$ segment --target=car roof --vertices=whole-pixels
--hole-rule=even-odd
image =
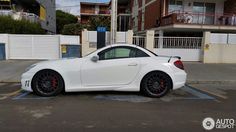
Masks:
[[[139,47],[137,45],[131,44],[112,44],[108,46],[113,47],[122,46],[135,47]]]

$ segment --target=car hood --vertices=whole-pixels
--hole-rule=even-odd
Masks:
[[[65,58],[65,59],[51,60],[43,61],[33,64],[34,65],[40,66],[45,65],[60,64],[69,64],[74,62],[72,61],[78,60],[76,61],[81,60],[83,59],[81,58]]]

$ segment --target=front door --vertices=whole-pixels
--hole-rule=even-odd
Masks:
[[[139,60],[135,58],[130,58],[131,55],[132,57],[132,49],[130,49],[126,47],[113,47],[115,48],[110,48],[106,50],[99,53],[98,52],[99,60],[100,61],[94,62],[88,59],[85,62],[82,66],[81,71],[82,85],[85,86],[108,86],[121,85],[125,85],[131,83],[134,79],[138,73],[140,68]]]

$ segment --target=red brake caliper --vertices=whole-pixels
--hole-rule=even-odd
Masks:
[[[164,80],[160,80],[160,84],[161,88],[164,88]]]
[[[52,77],[52,84],[53,88],[56,88],[57,83],[57,79],[54,77]]]

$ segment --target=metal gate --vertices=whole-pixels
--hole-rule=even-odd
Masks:
[[[154,44],[155,51],[153,51],[159,55],[175,56],[179,56],[181,57],[183,61],[200,61],[201,57],[201,53],[202,37],[156,37],[155,40],[155,46]]]
[[[1,43],[0,44],[0,60],[5,60],[6,59],[5,52],[5,44]]]
[[[55,35],[56,36],[50,35],[9,35],[9,44],[8,42],[9,48],[9,59],[58,59],[60,55],[59,49],[60,51],[59,42],[59,37]]]

